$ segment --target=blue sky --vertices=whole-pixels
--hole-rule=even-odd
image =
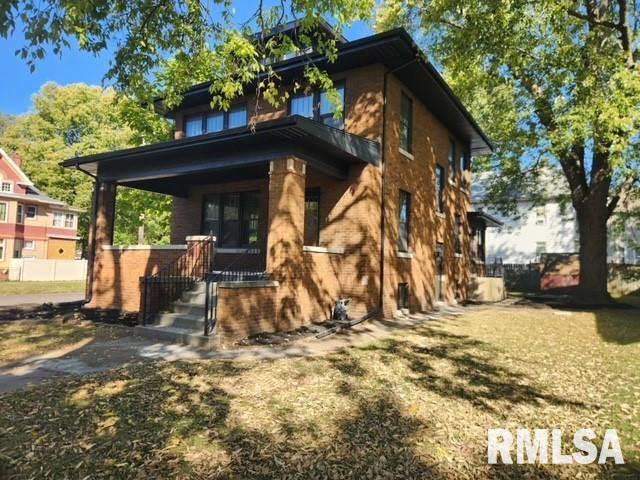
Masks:
[[[49,81],[63,85],[80,82],[101,86],[103,77],[109,67],[110,52],[103,52],[100,56],[96,57],[89,53],[81,52],[76,47],[64,51],[61,58],[50,53],[38,63],[35,72],[31,73],[29,67],[26,62],[15,55],[15,51],[25,45],[20,25],[18,25],[14,35],[8,39],[0,39],[0,112],[5,114],[18,115],[26,112],[31,108],[31,96],[38,92],[42,85]],[[346,37],[351,40],[372,34],[371,28],[364,24],[357,24],[346,31]],[[239,19],[247,19],[256,7],[249,2],[236,2],[238,9],[236,16]]]

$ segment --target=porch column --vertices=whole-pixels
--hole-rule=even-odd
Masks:
[[[93,298],[93,289],[97,285],[96,278],[96,265],[98,257],[98,251],[102,245],[112,245],[113,239],[115,212],[116,186],[114,182],[104,182],[96,180],[94,188],[93,203],[93,214],[96,217],[91,219],[89,233],[87,259],[88,270],[87,275],[87,297],[92,299],[90,307],[95,303],[95,298]]]
[[[306,163],[294,157],[284,158],[270,162],[269,205],[267,247],[267,270],[275,280],[284,279],[295,275],[302,257],[302,253],[304,229],[304,210]]]
[[[268,215],[268,226],[266,267],[271,279],[281,282],[278,315],[278,322],[283,327],[294,324],[299,312],[296,290],[303,259],[305,183],[306,177],[306,162],[294,157],[289,157],[270,162],[270,173]]]

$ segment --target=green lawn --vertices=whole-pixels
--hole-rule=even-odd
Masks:
[[[159,363],[140,365],[90,377],[66,379],[0,397],[0,478],[492,478],[638,478],[640,457],[640,316],[637,309],[577,312],[519,307],[473,311],[455,320],[434,321],[414,330],[398,332],[386,339],[322,357],[231,363],[215,361]],[[601,436],[606,428],[618,429],[627,466],[487,466],[486,461],[487,428],[562,428],[568,443],[577,428],[594,428]]]
[[[83,279],[80,281],[65,281],[43,282],[16,282],[12,281],[0,282],[0,295],[15,295],[28,294],[51,293],[67,293],[84,292],[86,283]]]

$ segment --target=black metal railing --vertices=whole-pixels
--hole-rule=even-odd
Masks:
[[[232,282],[255,281],[268,280],[268,275],[265,270],[259,271],[255,266],[244,264],[242,262],[248,255],[256,253],[254,246],[248,248],[225,267],[219,270],[214,270],[205,275],[206,286],[205,309],[204,335],[207,336],[213,331],[217,318],[218,286],[218,282]]]
[[[471,267],[471,272],[476,275],[480,277],[494,277],[499,278],[504,276],[504,266],[501,258],[497,258],[491,263],[486,263],[472,262]]]
[[[171,303],[175,301],[186,291],[192,288],[196,282],[204,280],[207,273],[211,272],[213,267],[214,249],[214,240],[212,236],[205,239],[189,242],[187,251],[169,264],[162,267],[157,273],[143,278],[143,288],[142,323],[145,324],[153,319],[157,313],[167,309]]]

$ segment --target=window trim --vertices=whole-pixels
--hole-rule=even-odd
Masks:
[[[320,114],[320,107],[321,95],[324,90],[317,88],[313,88],[310,94],[304,94],[304,92],[295,93],[290,96],[287,102],[287,115],[289,116],[293,115],[292,110],[292,102],[295,98],[299,98],[308,96],[312,96],[312,117],[305,117],[321,123],[324,125],[341,130],[345,130],[346,114],[346,100],[347,96],[346,79],[343,78],[338,80],[333,81],[334,88],[342,87],[343,93],[343,104],[342,125],[338,127],[324,123],[325,118],[333,118],[333,112],[329,114]]]
[[[4,261],[5,260],[5,256],[6,248],[7,243],[5,238],[1,238],[0,241],[0,261]]]
[[[25,213],[25,209],[23,204],[21,203],[17,203],[16,206],[16,224],[24,224]]]
[[[24,213],[25,211],[24,216],[25,220],[37,220],[38,216],[38,207],[34,205],[26,205],[25,208]],[[28,212],[30,208],[33,208],[35,213],[33,217],[28,216]]]
[[[412,206],[411,193],[401,189],[399,190],[398,217],[398,241],[397,248],[398,252],[406,253],[410,253],[411,214]],[[402,242],[401,229],[402,199],[404,195],[407,200],[407,209],[406,232],[406,248],[402,247]]]
[[[53,214],[52,226],[56,228],[62,228],[73,229],[77,227],[77,215],[71,212],[59,211],[54,211]],[[73,217],[72,222],[72,226],[66,226],[66,218],[69,214]],[[56,216],[59,215],[63,217],[62,225],[56,225]]]
[[[182,131],[186,139],[210,133],[219,133],[229,129],[229,114],[232,109],[239,106],[244,106],[245,114],[245,125],[232,128],[245,128],[248,124],[248,102],[243,101],[230,105],[229,110],[210,110],[202,112],[197,112],[189,114],[185,114],[183,120]],[[207,132],[207,119],[209,115],[215,114],[216,113],[223,113],[223,126],[222,130],[214,132]],[[187,122],[192,119],[200,117],[202,123],[201,124],[202,134],[187,136]]]
[[[35,240],[24,240],[23,243],[24,241],[22,248],[24,250],[35,250],[36,242]],[[31,242],[31,247],[27,247],[27,243],[30,242]]]
[[[399,148],[412,155],[414,154],[413,145],[413,137],[414,115],[413,102],[413,98],[403,91],[401,92],[400,107],[400,144]],[[405,99],[408,101],[409,109],[409,113],[407,129],[407,145],[402,145],[402,129],[404,128],[403,103]]]
[[[5,211],[4,218],[0,217],[0,223],[6,223],[8,222],[9,212],[9,202],[4,201],[0,201],[0,205],[5,205]]]
[[[462,235],[462,217],[460,214],[456,214],[455,219],[455,234],[454,251],[456,255],[461,255],[463,251],[462,242],[463,244]]]
[[[450,184],[455,184],[457,170],[455,165],[458,163],[457,152],[457,144],[456,140],[452,137],[449,137],[448,168],[447,176]]]
[[[0,193],[14,193],[15,184],[13,181],[9,180],[2,179],[1,181],[0,179]],[[10,189],[6,192],[2,187],[6,184],[8,184]]]

